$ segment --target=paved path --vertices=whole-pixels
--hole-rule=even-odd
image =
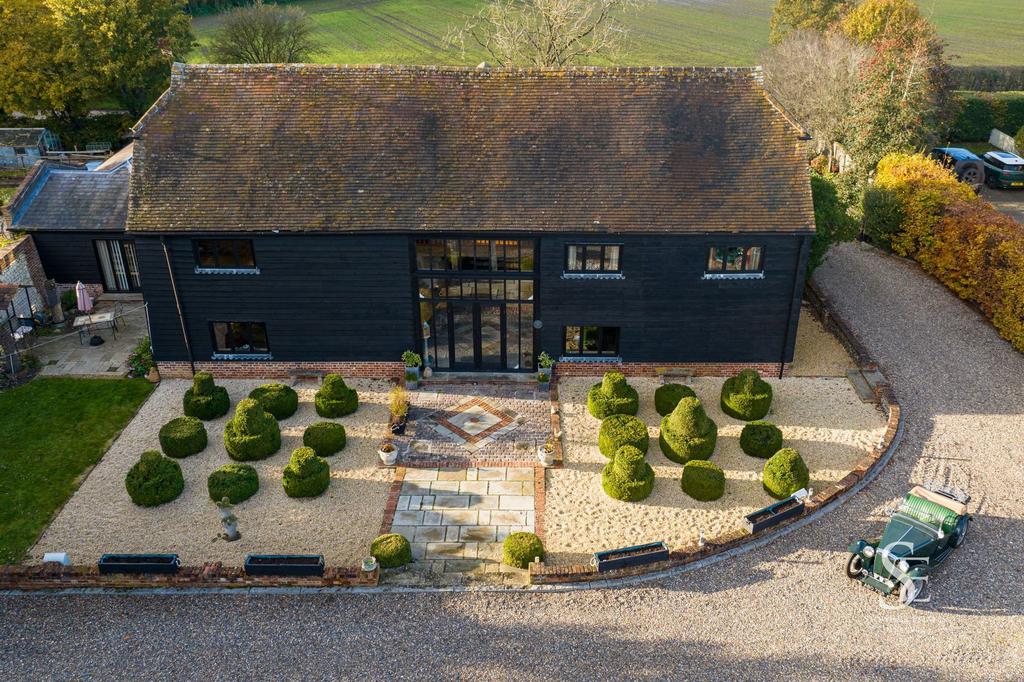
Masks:
[[[1024,463],[1021,452],[1024,361],[967,307],[910,265],[849,244],[833,255],[818,277],[889,373],[907,413],[906,434],[893,463],[858,496],[823,519],[750,554],[672,578],[620,589],[556,594],[378,594],[16,597],[0,599],[0,678],[227,678],[336,679],[362,677],[386,679],[773,679],[786,674],[798,679],[847,679],[861,675],[907,680],[1024,678],[1024,594],[1019,583],[1024,543]],[[847,581],[842,572],[843,546],[857,536],[875,533],[882,525],[881,508],[906,491],[910,482],[946,476],[970,488],[979,504],[972,535],[934,580],[931,603],[912,610],[882,611],[874,594]]]
[[[1024,190],[1000,190],[984,187],[982,191],[983,197],[993,204],[1000,211],[1014,218],[1019,222],[1024,223]]]

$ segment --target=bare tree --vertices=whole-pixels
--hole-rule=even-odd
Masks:
[[[768,92],[795,118],[821,142],[827,144],[831,155],[831,143],[842,139],[849,123],[853,103],[860,89],[860,70],[862,63],[870,54],[870,48],[857,45],[839,33],[824,34],[814,31],[802,30],[791,33],[777,45],[767,50],[762,56]]]
[[[492,0],[461,28],[451,30],[446,41],[465,52],[468,43],[479,45],[498,66],[516,65],[540,67],[562,67],[596,56],[613,60],[623,46],[627,30],[620,20],[623,15],[643,4],[645,0]]]
[[[312,23],[303,11],[295,7],[285,7],[274,4],[265,4],[260,0],[253,5],[234,9],[228,12],[220,29],[211,42],[210,53],[212,61],[220,63],[291,63],[307,61],[321,49],[312,36]]]

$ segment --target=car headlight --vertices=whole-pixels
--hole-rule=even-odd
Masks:
[[[897,565],[900,570],[905,573],[909,570],[909,563],[905,560],[900,560]]]
[[[866,545],[862,551],[865,557],[869,558],[873,557],[875,553],[875,549],[870,545]]]

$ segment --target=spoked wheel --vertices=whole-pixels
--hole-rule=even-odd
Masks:
[[[965,542],[970,523],[969,522],[965,523],[962,531],[958,533],[956,538],[953,544],[954,548],[958,548]]]
[[[858,554],[851,554],[846,566],[846,573],[849,578],[854,579],[860,578],[864,570],[862,557]]]
[[[924,580],[919,578],[914,578],[902,583],[899,594],[899,599],[901,604],[908,606],[913,603],[915,599],[919,596],[923,588]]]

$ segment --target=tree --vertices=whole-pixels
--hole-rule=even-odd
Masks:
[[[258,0],[253,6],[235,8],[227,14],[220,30],[213,39],[210,50],[213,61],[221,63],[291,63],[307,61],[321,49],[312,36],[313,26],[307,15],[298,8],[263,4],[262,0]]]
[[[792,31],[809,30],[824,33],[853,7],[853,0],[777,0],[770,21],[769,43],[773,45],[778,44]]]
[[[60,53],[69,62],[75,64],[83,89],[96,98],[111,94],[135,116],[141,115],[168,85],[171,61],[184,59],[194,43],[189,16],[184,12],[185,0],[46,0],[54,12],[62,37]]]
[[[852,40],[861,44],[873,44],[885,36],[894,36],[920,30],[922,21],[927,24],[914,0],[866,0],[848,14],[841,23],[842,31]]]
[[[857,233],[856,223],[848,212],[848,207],[844,204],[831,174],[811,171],[811,186],[813,199],[816,231],[811,244],[807,268],[808,276],[823,263],[828,251],[833,244],[854,239]]]
[[[640,6],[643,0],[492,0],[462,28],[449,32],[447,42],[465,52],[468,41],[481,47],[498,66],[516,65],[540,67],[562,67],[598,56],[611,60],[622,47],[627,28],[619,20],[623,14]]]
[[[870,52],[868,48],[856,45],[841,35],[834,33],[825,34],[808,30],[799,30],[790,34],[779,44],[769,49],[762,55],[767,89],[791,115],[831,150],[831,143],[842,139],[848,127],[851,107],[859,88],[860,65]]]

